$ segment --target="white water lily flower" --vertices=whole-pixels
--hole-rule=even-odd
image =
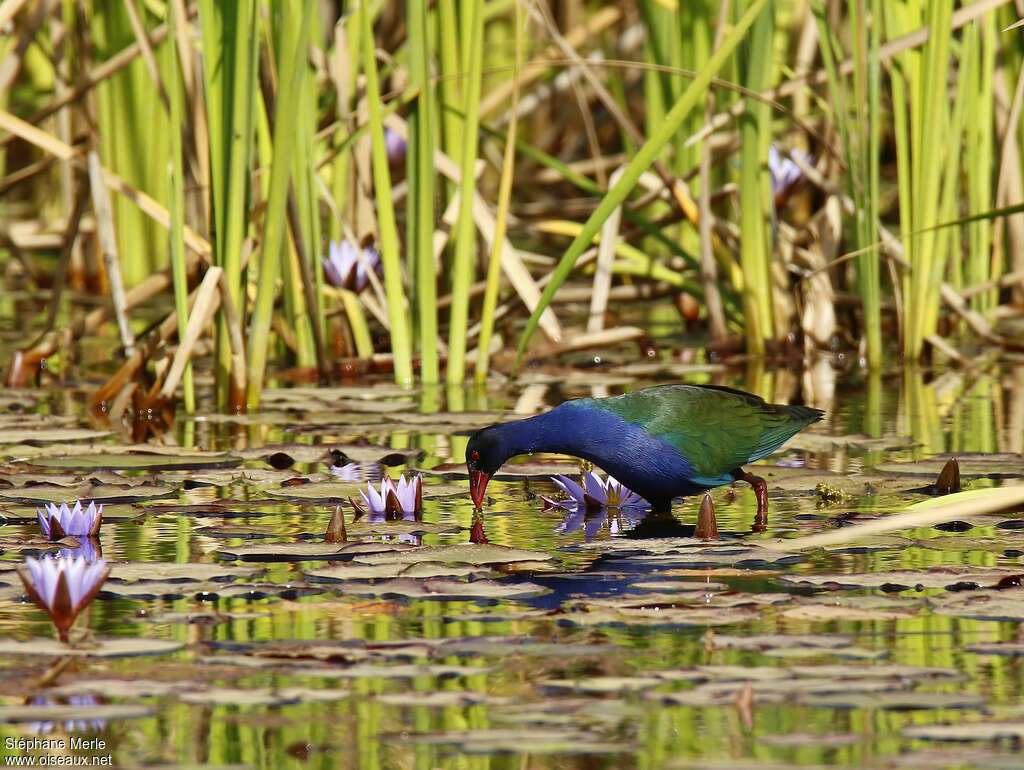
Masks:
[[[42,609],[47,612],[58,631],[61,641],[67,642],[69,631],[79,613],[89,604],[99,591],[109,574],[110,568],[104,560],[90,562],[84,558],[59,558],[47,557],[36,559],[29,557],[17,571],[30,598]]]
[[[545,508],[555,507],[566,509],[629,508],[647,508],[650,503],[609,475],[604,480],[593,471],[589,471],[582,476],[583,486],[568,477],[560,475],[552,478],[553,482],[560,487],[570,499],[557,501],[544,497]]]
[[[74,506],[70,508],[66,502],[59,505],[50,503],[46,504],[44,510],[36,509],[40,526],[45,536],[52,540],[59,540],[69,535],[79,537],[97,535],[101,526],[103,505],[97,506],[94,501],[90,501],[87,507],[83,507],[80,501],[75,501]]]
[[[363,506],[350,497],[350,502],[360,515],[368,513],[375,514],[391,513],[396,514],[406,514],[419,512],[422,507],[422,473],[410,477],[402,476],[397,483],[387,475],[382,479],[379,493],[372,483],[367,485],[367,491],[359,490],[363,501]]]

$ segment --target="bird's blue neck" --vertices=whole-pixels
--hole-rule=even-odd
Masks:
[[[600,422],[586,419],[586,414],[572,402],[567,402],[552,410],[533,417],[498,425],[496,429],[499,434],[506,459],[519,455],[540,452],[563,453],[590,459],[593,454],[616,437],[607,434],[606,425]]]

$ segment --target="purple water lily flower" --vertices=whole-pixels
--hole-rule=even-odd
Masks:
[[[605,480],[592,471],[583,474],[582,485],[565,476],[559,475],[551,479],[557,485],[568,495],[568,499],[555,501],[543,496],[546,510],[552,508],[574,509],[629,508],[639,509],[649,507],[649,503],[642,497],[626,487],[609,475]]]
[[[45,505],[44,510],[36,509],[40,526],[45,536],[52,540],[59,540],[69,535],[77,537],[94,536],[98,534],[102,521],[102,504],[98,506],[92,500],[87,507],[83,507],[80,501],[75,501],[73,507],[69,507],[66,502],[59,505],[49,503]]]
[[[104,560],[90,562],[84,558],[57,558],[47,557],[36,559],[28,557],[24,565],[15,568],[30,598],[49,615],[57,630],[61,641],[67,643],[69,631],[78,615],[96,596],[109,574],[110,568]]]
[[[372,246],[360,247],[347,239],[339,242],[331,241],[329,245],[329,255],[323,262],[325,276],[329,283],[338,288],[346,288],[360,293],[369,283],[369,271],[371,270],[379,274],[381,269],[380,253]]]
[[[422,510],[422,473],[410,477],[402,476],[397,483],[387,476],[382,479],[379,493],[372,483],[368,484],[366,492],[360,490],[364,505],[360,504],[350,497],[350,502],[359,515],[372,514],[412,514]]]
[[[769,146],[768,167],[771,177],[773,198],[778,202],[785,200],[805,178],[802,170],[792,158],[796,157],[806,164],[811,165],[815,162],[812,156],[798,149],[794,149],[787,155],[782,154],[775,145]]]
[[[407,149],[407,142],[403,137],[389,127],[384,126],[384,137],[387,157],[391,163],[395,163],[401,160],[405,157]]]

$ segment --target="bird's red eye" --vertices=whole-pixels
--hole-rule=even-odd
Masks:
[[[474,461],[478,461],[480,458],[480,454],[479,452],[474,450],[471,454],[471,459]]]

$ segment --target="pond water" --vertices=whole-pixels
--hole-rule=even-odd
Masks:
[[[903,532],[844,548],[780,555],[756,546],[759,539],[811,533],[898,510],[926,497],[947,452],[959,456],[965,488],[1020,482],[1024,466],[1024,363],[1002,362],[969,373],[904,371],[857,383],[824,362],[812,372],[677,369],[677,378],[734,385],[783,402],[799,396],[829,415],[757,468],[768,480],[772,506],[766,534],[749,534],[756,500],[746,484],[713,491],[722,542],[670,539],[695,522],[699,498],[676,505],[674,523],[634,514],[571,515],[542,503],[557,491],[547,474],[493,481],[483,523],[490,544],[518,550],[464,549],[474,517],[460,466],[470,431],[515,410],[526,413],[571,396],[612,394],[654,383],[623,369],[529,376],[503,391],[397,392],[389,386],[271,391],[260,414],[239,418],[180,416],[152,445],[185,470],[161,469],[151,454],[130,470],[115,447],[131,441],[121,429],[85,416],[86,386],[0,394],[0,515],[4,516],[0,603],[0,753],[22,753],[9,739],[68,736],[100,739],[65,753],[111,758],[119,766],[493,770],[704,767],[1008,768],[1024,766],[1018,743],[1024,732],[1024,645],[1016,622],[1024,617],[1023,536],[1018,514],[980,516],[951,527]],[[115,566],[109,583],[76,624],[78,657],[61,657],[46,615],[24,600],[12,567],[39,548],[34,501],[77,498],[109,499],[98,547]],[[362,473],[429,469],[421,522],[356,522],[346,503],[348,545],[325,546],[322,536],[337,500],[356,494],[357,484],[332,477],[324,453],[334,447],[363,462]],[[100,657],[117,638],[173,641],[182,647],[159,655]],[[277,471],[264,458],[277,450],[296,464]],[[338,570],[378,566],[341,583]],[[974,726],[961,736],[934,727],[949,724]],[[25,704],[70,706],[56,711],[20,710]],[[60,432],[80,428],[113,431],[109,436]],[[215,451],[241,463],[218,469]],[[308,558],[334,549],[347,561]]]

